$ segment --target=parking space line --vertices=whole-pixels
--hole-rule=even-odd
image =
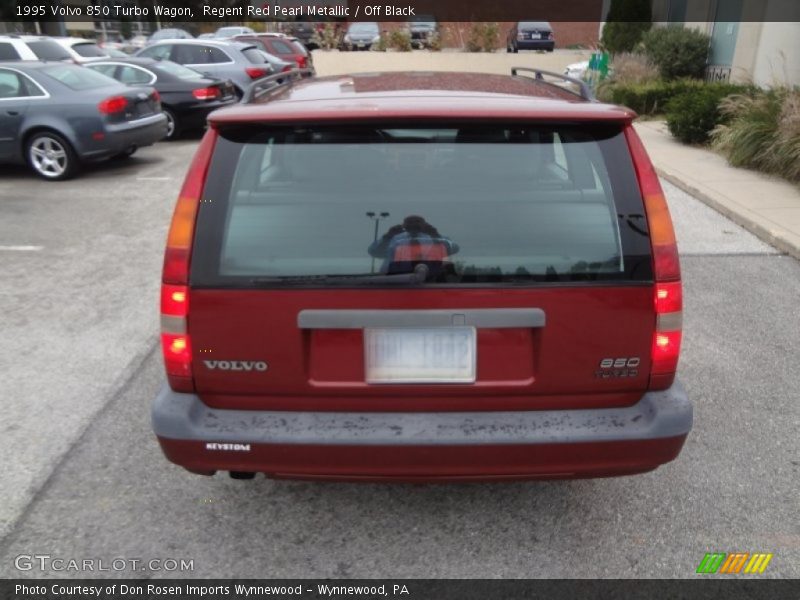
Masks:
[[[43,246],[29,245],[10,245],[6,246],[4,245],[0,245],[0,251],[17,251],[22,252],[35,251],[39,251],[43,249]]]
[[[137,177],[136,180],[139,181],[167,181],[172,179],[174,178],[167,176],[163,176],[165,177]]]

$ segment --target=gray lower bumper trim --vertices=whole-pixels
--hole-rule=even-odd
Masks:
[[[691,430],[693,408],[683,388],[677,381],[669,390],[646,393],[637,404],[626,408],[549,411],[431,413],[359,413],[220,410],[207,407],[195,394],[175,393],[165,385],[155,400],[152,412],[153,428],[158,437],[181,440],[278,444],[382,445],[459,445],[572,443],[655,439],[685,435]]]

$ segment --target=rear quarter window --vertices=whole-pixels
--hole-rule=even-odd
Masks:
[[[12,44],[8,43],[0,43],[0,61],[5,60],[20,60],[21,57]]]
[[[640,194],[625,140],[619,127],[511,125],[387,126],[252,129],[246,128],[224,129],[217,143],[198,220],[192,275],[193,285],[245,285],[259,278],[284,279],[397,272],[411,265],[399,264],[398,244],[416,243],[403,238],[403,226],[417,222],[410,234],[440,241],[447,254],[431,285],[481,285],[581,281],[650,281],[650,251]]]
[[[28,47],[32,50],[39,60],[53,60],[58,61],[67,60],[71,60],[71,57],[67,51],[57,43],[51,40],[39,40],[27,42]]]

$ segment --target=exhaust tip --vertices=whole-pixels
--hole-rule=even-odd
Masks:
[[[241,480],[251,480],[255,478],[255,472],[230,471],[229,474],[232,479]]]

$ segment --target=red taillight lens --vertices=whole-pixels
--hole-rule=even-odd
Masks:
[[[286,65],[286,66],[282,68],[281,72],[290,72],[292,69],[291,65]]]
[[[624,129],[633,160],[644,203],[650,236],[653,258],[654,277],[656,281],[673,281],[680,280],[680,266],[675,235],[667,204],[656,172],[638,136],[631,125]]]
[[[174,391],[193,392],[191,342],[187,326],[189,314],[189,289],[188,284],[191,253],[197,212],[216,138],[215,130],[209,129],[200,144],[187,174],[176,205],[169,231],[162,275],[161,304],[161,329],[162,349],[168,381]]]
[[[122,96],[114,96],[105,99],[98,104],[98,109],[101,114],[113,114],[122,112],[128,107],[128,100]]]
[[[307,64],[307,60],[305,56],[301,55],[297,55],[296,54],[295,59],[299,69],[300,67],[301,69],[306,68]]]
[[[667,389],[672,385],[678,365],[682,336],[682,317],[683,299],[679,259],[675,235],[666,200],[654,168],[638,136],[632,126],[627,126],[624,131],[630,149],[643,199],[650,237],[653,258],[654,290],[654,303],[656,315],[656,326],[653,335],[649,388],[654,390]]]
[[[220,89],[215,87],[207,87],[193,90],[192,94],[196,99],[201,100],[212,100],[220,97],[221,95]]]
[[[257,79],[265,76],[269,73],[266,69],[253,67],[246,67],[245,70],[248,76],[252,79]]]

